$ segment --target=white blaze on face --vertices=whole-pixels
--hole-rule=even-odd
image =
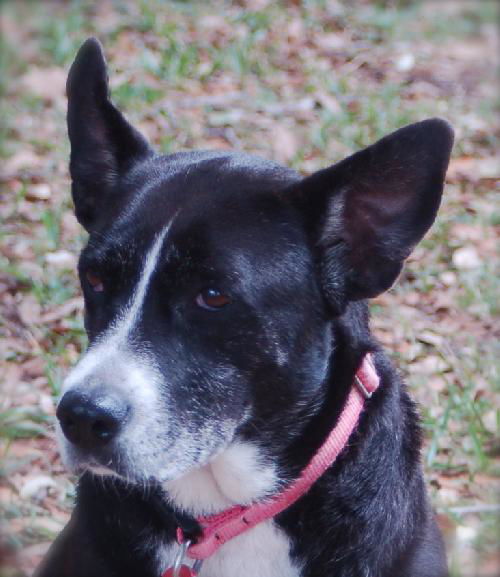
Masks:
[[[138,284],[129,304],[115,325],[114,332],[111,339],[118,342],[127,340],[128,336],[139,319],[149,284],[152,276],[155,271],[162,246],[166,235],[171,225],[171,221],[156,238],[149,252],[146,256],[142,273]]]
[[[145,257],[139,281],[128,303],[113,322],[110,327],[89,349],[64,382],[62,393],[76,389],[87,390],[91,394],[103,384],[109,391],[124,394],[127,401],[132,404],[132,412],[135,417],[127,428],[127,435],[137,439],[144,437],[148,419],[154,418],[157,414],[158,410],[160,376],[151,357],[147,351],[134,350],[130,345],[130,336],[141,317],[143,306],[151,280],[157,266],[163,244],[172,222],[171,220],[156,237]],[[63,455],[67,453],[63,443],[62,449]]]
[[[155,239],[153,244],[146,256],[139,282],[129,302],[114,321],[111,326],[88,351],[70,374],[64,383],[63,392],[78,385],[87,377],[91,376],[96,368],[107,361],[119,351],[125,352],[128,347],[128,338],[140,318],[142,308],[151,278],[156,268],[161,249],[166,235],[171,225],[171,221]]]

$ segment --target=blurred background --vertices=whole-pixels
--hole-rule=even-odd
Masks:
[[[420,405],[426,438],[423,458],[429,487],[447,543],[453,577],[491,577],[499,575],[499,391],[499,265],[496,255],[500,215],[497,199],[500,170],[498,151],[499,126],[498,43],[498,2],[486,0],[394,1],[331,0],[210,2],[122,1],[1,1],[0,51],[0,318],[0,492],[2,577],[28,575],[67,520],[74,495],[74,479],[64,474],[53,438],[54,405],[64,375],[85,346],[81,298],[75,271],[77,255],[86,238],[72,215],[67,169],[68,155],[65,120],[65,78],[76,49],[88,35],[98,35],[105,47],[110,67],[113,99],[163,153],[192,148],[233,148],[273,158],[307,173],[335,162],[404,124],[439,114],[455,126],[456,142],[441,213],[431,232],[415,252],[397,286],[372,304],[374,331],[393,356]]]

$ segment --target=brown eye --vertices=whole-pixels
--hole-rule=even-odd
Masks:
[[[222,308],[231,302],[230,298],[217,289],[213,288],[208,288],[199,293],[196,298],[195,301],[198,306],[205,309],[214,311]]]
[[[92,288],[94,292],[103,292],[104,288],[102,280],[100,276],[99,276],[94,272],[89,270],[85,274],[85,276],[89,284]]]

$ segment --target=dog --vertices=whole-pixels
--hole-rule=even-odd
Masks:
[[[421,436],[416,408],[391,362],[370,332],[367,300],[391,288],[412,250],[432,225],[439,207],[454,134],[447,121],[431,119],[406,126],[336,164],[306,177],[275,163],[238,152],[200,151],[158,155],[110,101],[106,63],[100,43],[91,37],[81,47],[69,73],[67,85],[72,193],[77,219],[90,235],[78,264],[90,347],[65,381],[57,412],[57,433],[65,465],[79,476],[75,512],[36,573],[38,577],[157,577],[171,575],[210,577],[446,577],[447,571],[443,544],[426,492],[420,460]],[[340,422],[349,424],[349,432],[339,433]],[[351,412],[353,398],[358,404],[354,418]]]

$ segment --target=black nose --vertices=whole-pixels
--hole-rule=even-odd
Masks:
[[[72,443],[83,448],[91,449],[106,445],[117,435],[126,418],[128,411],[128,405],[114,396],[104,396],[93,398],[75,391],[65,393],[57,408],[56,414],[66,438]]]

